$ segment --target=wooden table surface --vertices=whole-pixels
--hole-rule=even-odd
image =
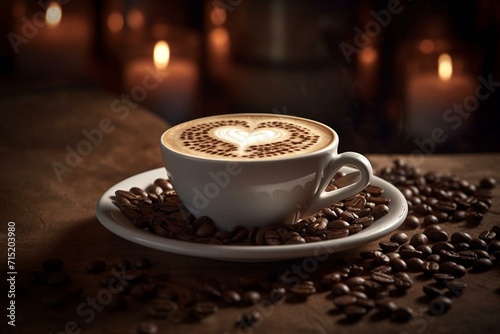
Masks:
[[[327,292],[313,295],[305,302],[262,306],[264,320],[256,327],[243,331],[235,329],[235,319],[241,314],[256,307],[238,307],[224,308],[198,322],[177,324],[148,316],[146,301],[132,302],[124,311],[113,310],[106,304],[92,312],[86,308],[78,310],[79,304],[100,296],[99,276],[86,273],[85,266],[90,260],[103,259],[109,267],[121,259],[151,258],[153,265],[152,272],[206,279],[238,281],[244,278],[260,278],[271,271],[278,274],[301,265],[302,259],[272,263],[233,263],[171,254],[143,247],[116,236],[101,225],[95,214],[96,202],[103,192],[114,184],[126,178],[162,165],[159,147],[159,136],[169,126],[150,112],[134,105],[127,105],[118,98],[89,85],[72,87],[52,87],[34,90],[14,88],[4,91],[1,100],[1,155],[0,174],[2,179],[1,204],[1,268],[7,275],[7,230],[8,221],[15,223],[15,327],[8,326],[5,279],[2,285],[2,311],[0,333],[137,333],[140,323],[154,321],[162,333],[369,333],[499,333],[500,279],[498,262],[489,272],[477,274],[468,273],[461,280],[469,284],[463,295],[455,300],[450,311],[439,317],[426,315],[427,301],[422,300],[422,286],[429,281],[416,279],[415,284],[405,295],[392,297],[397,304],[413,307],[416,314],[414,320],[404,323],[373,317],[372,312],[357,322],[346,322],[343,315],[336,312]],[[431,155],[424,159],[419,167],[424,171],[436,171],[447,174],[452,173],[472,182],[478,182],[483,176],[492,176],[500,180],[500,153],[490,154]],[[34,285],[28,280],[33,273],[40,270],[45,260],[56,258],[64,261],[64,269],[71,277],[70,285],[60,288]],[[443,223],[443,228],[449,232],[464,230],[474,236],[500,223],[500,187],[496,187],[491,209],[479,227],[467,228],[462,224]],[[333,255],[318,264],[318,272],[327,270],[340,258],[355,258],[361,249],[376,249],[378,240],[358,249]],[[50,298],[78,286],[83,289],[79,297],[58,307],[50,307]],[[390,164],[396,156],[368,155],[376,170]],[[89,133],[95,135],[91,147],[83,143]],[[73,150],[80,150],[85,156],[67,156]],[[406,160],[410,156],[397,156]]]

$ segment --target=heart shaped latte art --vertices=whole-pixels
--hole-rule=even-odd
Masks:
[[[242,151],[247,147],[253,145],[262,145],[278,141],[281,138],[287,138],[287,132],[282,129],[274,128],[258,129],[251,131],[247,130],[249,129],[230,127],[220,127],[215,130],[214,134],[217,138],[225,141],[235,145]]]
[[[179,138],[186,149],[205,156],[216,156],[224,158],[264,159],[289,155],[298,155],[317,144],[320,137],[310,128],[289,122],[268,120],[250,120],[228,119],[203,123],[189,127],[182,132]]]

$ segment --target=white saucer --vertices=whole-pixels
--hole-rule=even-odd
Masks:
[[[399,227],[405,219],[408,209],[406,200],[399,190],[385,180],[374,176],[371,184],[384,189],[384,196],[391,199],[389,206],[390,210],[387,215],[379,219],[371,226],[354,235],[342,238],[318,242],[294,245],[262,246],[212,245],[175,240],[155,235],[134,226],[132,222],[122,214],[120,210],[113,204],[111,197],[115,195],[115,190],[128,190],[133,187],[145,188],[158,178],[167,178],[166,170],[162,167],[132,176],[114,185],[104,193],[97,203],[96,214],[99,221],[109,230],[119,236],[132,242],[151,248],[172,253],[221,260],[247,262],[274,261],[310,257],[324,258],[325,254],[335,253],[361,246],[384,236]]]

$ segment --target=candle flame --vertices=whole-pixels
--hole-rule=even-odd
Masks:
[[[164,70],[167,66],[169,62],[170,54],[170,49],[168,45],[165,41],[159,41],[155,44],[154,51],[154,62],[156,69],[160,70]]]
[[[55,27],[58,26],[61,20],[62,16],[62,11],[61,7],[58,2],[53,1],[55,2],[51,2],[47,9],[46,13],[45,18],[46,23],[51,27]]]
[[[440,79],[444,81],[448,81],[451,77],[453,72],[452,61],[452,60],[449,54],[445,53],[439,56],[438,63],[438,72]]]
[[[107,21],[108,27],[111,32],[116,33],[120,32],[122,30],[124,23],[123,17],[120,13],[116,12],[110,14]]]

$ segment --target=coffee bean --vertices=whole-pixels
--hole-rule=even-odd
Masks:
[[[330,229],[343,229],[349,226],[350,225],[347,221],[339,219],[331,221],[327,224],[327,228]]]
[[[261,313],[255,310],[253,310],[245,313],[238,317],[236,324],[238,331],[243,330],[247,328],[256,326],[261,323],[262,323],[263,319],[263,317]]]
[[[461,222],[465,220],[466,218],[466,211],[462,210],[458,210],[453,213],[451,219],[455,222]]]
[[[453,244],[446,242],[439,242],[437,243],[436,243],[431,247],[434,254],[439,254],[441,250],[454,251],[455,248],[454,248]]]
[[[212,314],[218,311],[218,305],[213,302],[197,302],[193,305],[192,309],[194,313],[201,316],[205,316],[211,314]]]
[[[478,258],[477,255],[474,251],[467,250],[465,251],[459,251],[458,253],[459,257],[459,261],[457,262],[466,267],[466,268],[472,266],[472,263]]]
[[[431,206],[427,204],[419,204],[414,207],[413,211],[416,215],[421,216],[426,216],[430,214],[432,210]]]
[[[345,210],[347,211],[343,211],[340,217],[340,219],[344,220],[350,223],[354,220],[360,217],[358,215],[353,212],[349,211]]]
[[[390,238],[390,242],[394,242],[400,245],[402,245],[408,242],[409,241],[409,237],[405,233],[401,232],[393,234]]]
[[[250,291],[245,291],[241,296],[241,301],[246,305],[254,305],[261,301],[262,297],[260,293],[258,291],[252,290],[248,290]]]
[[[429,236],[429,232],[430,234],[431,232],[436,230],[440,231],[443,229],[438,225],[430,225],[426,227],[423,232],[425,235]]]
[[[333,301],[333,303],[337,306],[341,308],[343,308],[349,305],[355,305],[358,299],[356,296],[349,294],[345,294],[334,298]]]
[[[370,271],[373,272],[379,272],[387,274],[391,274],[392,272],[392,267],[388,265],[380,265],[375,267]]]
[[[438,263],[436,262],[424,261],[421,266],[421,269],[423,273],[428,275],[432,275],[438,272],[440,267]]]
[[[493,240],[491,241],[490,241],[487,247],[487,252],[491,254],[496,253],[494,252],[500,251],[500,240]]]
[[[366,203],[367,202],[365,198],[361,196],[355,196],[354,198],[349,201],[345,204],[347,209],[357,208],[361,208],[365,207]]]
[[[397,250],[399,246],[399,244],[395,242],[380,242],[379,245],[381,249],[385,252],[393,252]]]
[[[266,231],[264,235],[264,241],[266,245],[278,245],[282,244],[281,239],[279,235],[275,230],[270,229]]]
[[[106,267],[106,263],[104,261],[100,260],[93,260],[95,261],[91,261],[86,264],[86,271],[93,274],[102,272],[104,271]]]
[[[432,250],[430,246],[428,245],[421,245],[416,247],[416,250],[422,252],[422,259],[426,259],[428,256],[432,255]]]
[[[445,201],[440,201],[438,202],[432,206],[433,208],[433,209],[441,211],[448,213],[453,213],[456,209],[457,211],[457,204],[453,202]]]
[[[428,256],[425,259],[426,261],[439,263],[441,260],[439,255],[437,254],[432,254]]]
[[[393,312],[392,317],[393,320],[399,322],[407,322],[411,320],[415,315],[415,314],[412,308],[408,307],[399,307]]]
[[[496,237],[496,233],[491,231],[484,231],[479,234],[478,238],[485,241],[485,242],[489,243],[495,239]]]
[[[346,228],[348,231],[350,236],[351,235],[355,234],[363,230],[363,225],[359,224],[357,224],[353,222],[350,226]]]
[[[471,211],[473,212],[468,212],[465,219],[466,223],[472,226],[476,226],[480,224],[483,219],[484,215],[478,212],[475,212]]]
[[[341,228],[343,229],[336,229],[330,230],[325,232],[326,239],[330,240],[335,239],[346,237],[350,234],[349,229],[345,228]]]
[[[138,329],[138,333],[141,334],[156,334],[158,331],[158,327],[155,323],[151,322],[145,322],[141,323]]]
[[[412,287],[413,283],[413,281],[407,274],[403,272],[399,272],[394,275],[394,285],[400,290],[406,290]]]
[[[449,291],[453,296],[458,297],[462,295],[464,290],[466,289],[467,285],[466,283],[454,280],[448,280],[443,282]]]
[[[391,316],[398,308],[396,304],[394,302],[390,301],[385,301],[377,303],[377,308],[382,315],[387,316]]]
[[[472,269],[476,272],[482,272],[490,270],[493,266],[493,264],[491,260],[486,258],[480,258],[475,260],[474,260],[472,264]]]
[[[476,189],[478,190],[474,191],[473,196],[480,199],[489,199],[493,197],[493,191],[492,193],[491,189]]]
[[[430,285],[424,285],[423,287],[423,291],[427,297],[432,298],[436,298],[442,295],[442,292],[438,289]]]
[[[420,223],[419,218],[414,215],[409,215],[405,218],[404,223],[404,225],[410,228],[415,228],[419,227]]]
[[[314,282],[310,281],[304,281],[296,285],[291,288],[291,292],[297,296],[302,297],[307,297],[317,292],[316,291],[316,290]]]
[[[448,233],[442,230],[432,230],[426,234],[428,238],[429,241],[436,242],[448,241]]]
[[[384,191],[384,189],[376,186],[370,185],[369,185],[363,190],[371,195],[376,197],[382,195]]]
[[[380,272],[372,272],[370,276],[372,280],[383,285],[386,285],[394,283],[394,279],[391,275]]]
[[[450,237],[450,241],[453,243],[469,243],[472,239],[472,238],[468,233],[464,232],[454,232]]]
[[[436,215],[428,214],[430,215],[426,215],[423,220],[423,223],[425,226],[437,224],[439,223],[439,220],[437,216]]]
[[[434,280],[438,283],[445,283],[451,281],[455,279],[455,277],[451,275],[442,273],[437,273],[433,275]]]
[[[270,291],[269,295],[269,299],[273,304],[277,304],[278,303],[285,299],[286,295],[286,289],[282,287],[275,287]]]
[[[426,245],[428,242],[428,238],[425,234],[421,233],[417,233],[413,235],[410,240],[410,244],[415,247],[417,247],[421,245]]]
[[[452,262],[459,263],[460,261],[460,255],[457,253],[452,251],[442,250],[439,253],[440,257],[443,262],[451,261]]]
[[[331,272],[333,273],[326,274],[321,277],[320,282],[323,285],[332,286],[330,285],[335,284],[341,282],[342,279],[340,274],[337,272]]]
[[[344,312],[346,316],[346,317],[351,318],[355,318],[355,319],[359,318],[363,316],[368,312],[367,308],[359,305],[349,305],[345,307]]]
[[[421,270],[422,265],[424,262],[422,259],[414,257],[407,259],[406,262],[408,270],[414,272],[420,272]]]
[[[429,303],[428,310],[429,314],[436,316],[442,315],[443,314],[447,312],[451,307],[452,303],[451,299],[448,298],[443,296],[438,296],[438,297],[434,299]]]
[[[359,285],[363,285],[365,281],[365,280],[363,277],[359,276],[355,276],[348,279],[344,282],[348,287],[352,289],[353,286]]]
[[[407,269],[407,265],[405,261],[402,259],[398,258],[395,258],[391,259],[389,264],[391,267],[393,272],[397,273],[398,272],[402,272],[406,270]]]
[[[480,180],[479,187],[483,189],[493,189],[496,185],[496,180],[492,177],[485,177]]]
[[[222,297],[223,301],[229,305],[234,305],[240,303],[241,299],[241,297],[239,293],[237,291],[233,290],[226,290],[222,292]]]
[[[43,262],[43,269],[47,272],[54,272],[59,271],[62,269],[63,265],[63,261],[59,259],[51,259]]]
[[[379,219],[384,216],[390,211],[389,207],[385,204],[379,204],[375,206],[372,211],[372,215],[374,218],[375,219]]]
[[[337,283],[333,285],[331,289],[334,294],[339,296],[342,295],[348,294],[350,292],[350,288],[344,283]]]
[[[456,277],[461,277],[465,275],[466,271],[465,267],[454,262],[449,261],[447,262],[443,262],[440,266],[440,272],[455,276]]]
[[[364,217],[363,217],[353,220],[352,224],[360,224],[364,227],[362,228],[366,228],[370,226],[374,223],[375,220],[373,216],[369,215]]]
[[[469,243],[470,249],[473,250],[487,250],[488,246],[488,245],[485,241],[478,238],[473,238]]]
[[[421,259],[423,256],[423,252],[415,249],[406,248],[402,248],[404,249],[400,249],[400,253],[403,259],[408,260],[406,259],[415,258]]]

